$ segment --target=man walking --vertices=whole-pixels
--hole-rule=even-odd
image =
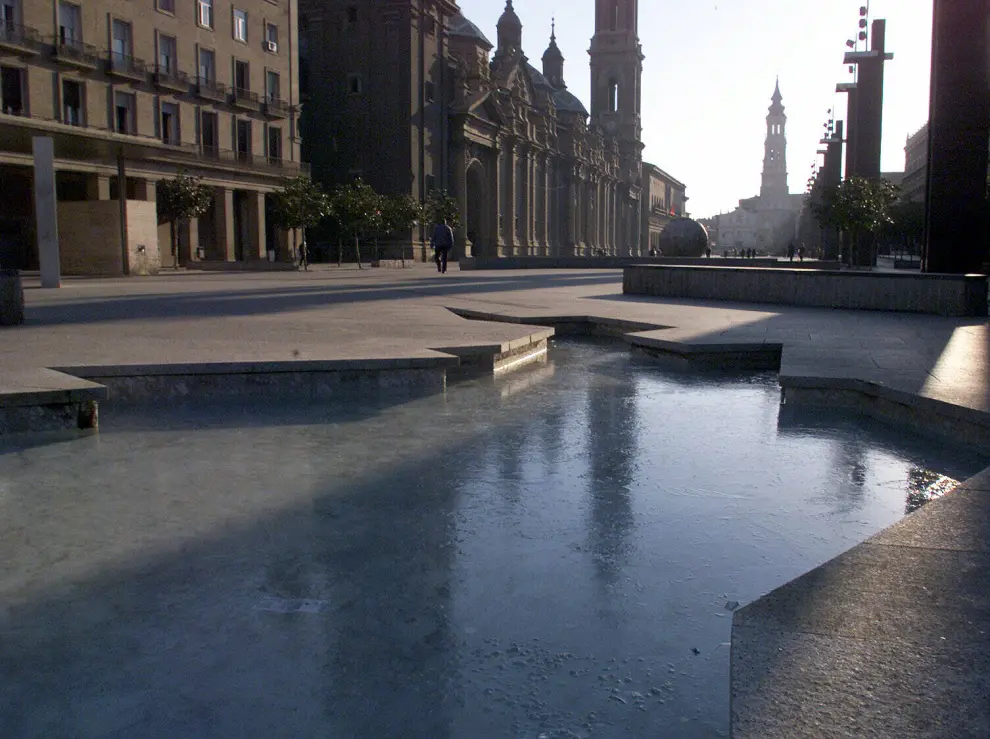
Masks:
[[[430,243],[435,252],[434,258],[437,265],[438,272],[444,274],[447,270],[448,260],[449,254],[454,245],[454,234],[446,219],[443,219],[441,223],[436,224]]]

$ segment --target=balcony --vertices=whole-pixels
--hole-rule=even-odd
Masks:
[[[153,81],[156,86],[163,89],[180,93],[184,93],[188,92],[192,83],[188,75],[181,71],[161,66],[157,66],[153,74]]]
[[[15,24],[5,21],[0,21],[0,49],[17,54],[31,56],[39,54],[45,45],[41,35],[38,31],[32,28]]]
[[[240,108],[247,110],[259,111],[261,108],[261,102],[257,93],[244,88],[234,87],[231,101],[234,106]]]
[[[141,82],[146,80],[149,72],[147,64],[143,61],[134,57],[116,52],[111,52],[108,57],[106,70],[108,75],[128,79],[134,81]]]
[[[271,117],[288,118],[291,108],[287,102],[276,97],[265,97],[264,104],[264,110],[265,114]]]
[[[199,97],[216,102],[226,102],[229,95],[229,88],[223,84],[207,78],[199,77],[196,81],[196,93]]]
[[[100,51],[95,47],[73,38],[65,37],[66,38],[56,37],[53,42],[53,59],[60,64],[85,70],[96,70],[100,64]]]

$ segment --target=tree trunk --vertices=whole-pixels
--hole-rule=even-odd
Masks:
[[[375,236],[374,241],[374,258],[376,262],[380,262],[379,242],[377,236]]]
[[[337,267],[342,266],[342,238],[338,237]]]
[[[173,260],[173,266],[176,271],[179,267],[178,248],[178,234],[177,219],[170,222],[170,233],[171,249]]]
[[[355,251],[357,263],[359,269],[364,269],[361,262],[360,243],[359,237],[355,236]]]

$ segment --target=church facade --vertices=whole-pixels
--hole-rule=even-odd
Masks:
[[[467,256],[529,256],[638,255],[646,253],[642,224],[643,179],[641,106],[643,55],[638,35],[638,0],[596,0],[596,33],[590,45],[592,92],[589,111],[567,88],[563,58],[552,27],[540,69],[531,64],[523,49],[523,24],[509,0],[498,23],[495,45],[449,0],[303,0],[300,7],[305,92],[303,118],[304,140],[315,178],[331,185],[361,176],[381,193],[408,194],[422,201],[434,190],[446,191],[457,199],[463,219],[458,235],[459,252]]]
[[[709,231],[714,248],[718,251],[730,251],[744,249],[755,249],[760,253],[783,253],[791,243],[795,242],[801,212],[804,207],[804,195],[790,193],[787,182],[786,149],[786,115],[778,82],[775,88],[766,120],[767,128],[761,188],[758,196],[739,201],[739,206],[730,213],[702,220]]]

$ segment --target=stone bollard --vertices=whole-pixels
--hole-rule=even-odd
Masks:
[[[15,269],[0,269],[0,326],[18,325],[24,323],[24,295],[19,271]]]

